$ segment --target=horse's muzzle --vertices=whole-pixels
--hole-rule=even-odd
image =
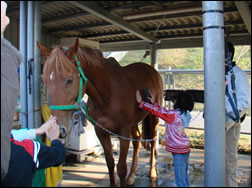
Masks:
[[[60,138],[64,139],[67,135],[67,132],[65,127],[61,126],[60,129],[60,134],[59,138]]]

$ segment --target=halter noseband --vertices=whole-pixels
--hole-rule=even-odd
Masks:
[[[76,104],[70,105],[61,105],[63,106],[57,105],[58,106],[54,105],[50,105],[50,109],[53,110],[80,110],[82,106],[81,101],[82,97],[82,93],[83,79],[84,79],[85,86],[87,86],[87,82],[88,80],[81,68],[80,63],[78,60],[76,54],[75,56],[75,60],[77,67],[80,77],[80,81],[79,94]],[[67,49],[69,48],[64,48]]]

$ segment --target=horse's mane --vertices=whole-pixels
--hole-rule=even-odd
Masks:
[[[104,62],[103,54],[102,54],[100,50],[94,49],[87,47],[79,47],[78,49],[77,56],[79,60],[79,61],[84,62],[85,62],[85,64],[101,67],[103,66]]]
[[[61,72],[65,78],[72,75],[73,71],[77,69],[76,65],[71,62],[65,55],[62,47],[58,46],[56,46],[52,51],[50,55],[47,59],[43,69],[43,79],[45,83],[47,83],[49,79],[49,75],[53,72],[56,77],[59,72]],[[98,66],[102,67],[104,63],[104,59],[102,54],[99,50],[86,47],[79,47],[77,53],[77,57],[79,61],[88,65]]]

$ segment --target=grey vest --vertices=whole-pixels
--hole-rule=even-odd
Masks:
[[[6,174],[8,170],[10,157],[10,139],[14,113],[17,102],[18,92],[19,88],[19,84],[17,71],[18,67],[21,62],[22,58],[20,53],[10,42],[3,38],[1,38],[1,182]]]

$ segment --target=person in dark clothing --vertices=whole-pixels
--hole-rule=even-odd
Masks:
[[[17,102],[19,86],[17,70],[19,65],[21,62],[22,58],[21,54],[9,41],[4,38],[4,32],[6,28],[9,23],[9,19],[6,15],[7,4],[3,1],[1,1],[1,182],[7,173],[9,167],[10,153],[10,135],[13,122],[13,116]]]
[[[22,186],[32,186],[32,179],[37,168],[38,169],[45,168],[53,166],[57,166],[63,163],[65,158],[65,150],[63,144],[58,140],[59,134],[59,128],[54,117],[51,117],[51,119],[39,128],[35,130],[30,130],[22,135],[22,139],[16,139],[16,135],[15,131],[12,131],[13,116],[17,102],[19,86],[17,70],[22,60],[21,54],[9,41],[4,38],[4,32],[10,21],[6,13],[7,5],[5,1],[1,1],[1,187],[13,186],[17,187]],[[46,132],[48,138],[52,140],[51,147],[48,147],[36,141],[33,141],[30,136],[34,136],[35,134],[41,134],[41,130]],[[47,131],[49,127],[51,127],[49,131]],[[45,130],[45,126],[48,126]],[[17,132],[22,132],[23,130]]]
[[[248,78],[245,72],[238,66],[236,64],[233,60],[235,49],[231,42],[227,41],[227,48],[229,52],[230,56],[231,65],[232,69],[230,71],[228,67],[227,54],[225,52],[225,80],[226,78],[225,87],[226,91],[225,96],[225,109],[226,113],[225,122],[225,130],[226,128],[225,137],[225,187],[238,187],[237,172],[238,146],[238,143],[240,135],[241,123],[244,119],[246,115],[251,107],[251,89]],[[232,106],[231,101],[235,101],[234,93],[236,93],[237,105],[237,110],[241,119],[240,121],[233,121],[232,115],[234,118],[234,110]],[[235,87],[232,87],[232,85],[235,84]],[[232,71],[234,76],[232,78]]]
[[[20,186],[27,186],[32,187],[32,180],[36,170],[38,169],[42,169],[54,166],[59,166],[64,162],[66,153],[63,145],[59,139],[58,141],[59,133],[59,127],[57,123],[52,120],[53,118],[52,116],[48,121],[49,123],[41,126],[41,127],[46,126],[50,123],[52,124],[55,123],[48,131],[44,129],[47,136],[51,142],[51,147],[38,143],[40,142],[29,139],[20,140],[20,135],[17,135],[17,133],[24,130],[18,130],[11,135],[11,153],[9,167],[7,174],[1,183],[1,186],[15,187]],[[22,133],[22,138],[25,138],[24,133]],[[30,134],[26,134],[28,138]]]

